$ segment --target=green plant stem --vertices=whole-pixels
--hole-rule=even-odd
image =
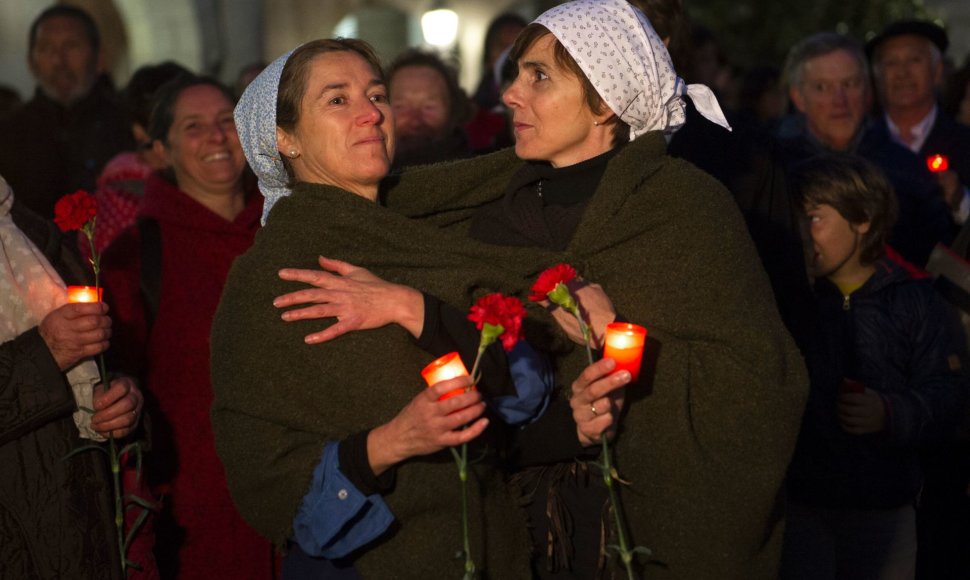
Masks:
[[[602,456],[600,466],[603,472],[603,479],[608,491],[617,530],[620,557],[623,562],[627,572],[628,579],[632,580],[637,577],[632,569],[634,553],[629,549],[626,534],[625,520],[616,489],[613,484],[611,452],[605,432],[601,437]],[[594,363],[591,347],[591,333],[577,308],[573,312],[578,322],[583,335],[588,359],[590,364]]]
[[[594,362],[591,346],[591,333],[589,328],[586,324],[577,307],[571,311],[577,320],[584,339],[584,343],[588,359],[591,366]]]
[[[461,481],[462,495],[462,512],[463,534],[463,549],[465,557],[465,579],[473,578],[475,570],[475,566],[471,557],[470,546],[468,514],[468,499],[467,482],[468,474],[467,443],[462,445],[461,454],[461,461],[459,465],[459,477]]]
[[[127,578],[127,561],[124,534],[124,515],[120,471],[120,462],[115,439],[113,433],[109,433],[109,448],[110,466],[112,474],[115,514],[115,521],[117,540],[121,566],[122,578]],[[95,247],[94,240],[95,217],[91,223],[91,227],[82,230],[88,240],[91,253],[91,262],[95,280],[95,293],[100,303],[101,299],[100,280],[100,257]],[[104,353],[98,354],[98,365],[103,388],[106,392],[110,387],[109,379],[106,368]]]
[[[464,570],[465,568],[464,580],[474,579],[475,565],[471,556],[469,530],[467,478],[468,480],[468,444],[463,442],[459,453],[452,448],[452,452],[458,467],[459,478],[461,483],[462,509],[463,551],[465,559]],[[487,347],[483,340],[479,347],[471,373],[473,383],[468,389],[474,388],[481,359]]]
[[[617,493],[613,485],[611,453],[607,438],[603,436],[601,440],[602,444],[602,453],[601,467],[603,471],[603,479],[609,493],[609,498],[613,509],[619,545],[619,553],[627,572],[628,579],[632,580],[637,577],[632,568],[634,553],[629,549],[626,534],[626,527],[623,514]]]

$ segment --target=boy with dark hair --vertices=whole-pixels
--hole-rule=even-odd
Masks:
[[[796,451],[788,474],[789,507],[782,567],[783,579],[870,578],[914,578],[916,551],[915,504],[922,481],[917,446],[944,433],[957,423],[967,388],[959,371],[958,347],[950,334],[949,313],[927,280],[914,280],[901,268],[885,258],[885,244],[896,215],[895,194],[885,177],[873,165],[853,155],[828,155],[812,158],[794,168],[792,180],[796,203],[800,203],[808,219],[808,265],[815,278],[816,324],[814,339],[805,354],[812,381],[811,390]]]

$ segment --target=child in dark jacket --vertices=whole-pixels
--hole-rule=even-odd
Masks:
[[[789,506],[782,569],[782,579],[914,578],[916,551],[915,505],[922,482],[917,446],[943,434],[956,424],[966,392],[947,308],[926,280],[916,280],[885,256],[885,243],[896,215],[895,194],[879,170],[857,157],[827,155],[804,162],[790,176],[796,198],[807,214],[812,253],[807,260],[815,280],[816,312],[814,337],[804,353],[811,377],[811,390],[795,454],[788,473]]]

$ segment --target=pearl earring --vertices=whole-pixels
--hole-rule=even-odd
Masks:
[[[595,126],[599,126],[600,123],[599,122],[594,120],[593,125]]]
[[[292,158],[296,158],[297,156],[297,151],[295,150],[291,150],[289,153],[290,157]]]

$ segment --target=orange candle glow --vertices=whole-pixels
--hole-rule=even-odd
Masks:
[[[103,296],[103,288],[96,288],[92,286],[67,286],[68,296],[68,303],[93,303],[100,302]]]
[[[437,359],[426,366],[421,372],[422,376],[429,387],[440,382],[454,378],[469,375],[467,370],[457,352],[452,352]],[[440,401],[465,392],[465,389],[461,388],[449,392],[439,398]]]
[[[613,358],[616,362],[614,373],[625,369],[631,373],[633,382],[637,380],[640,372],[643,352],[647,331],[644,327],[628,323],[612,323],[607,325],[603,358]]]
[[[948,170],[948,159],[945,155],[938,154],[927,157],[927,165],[930,171],[934,173],[942,172]]]

